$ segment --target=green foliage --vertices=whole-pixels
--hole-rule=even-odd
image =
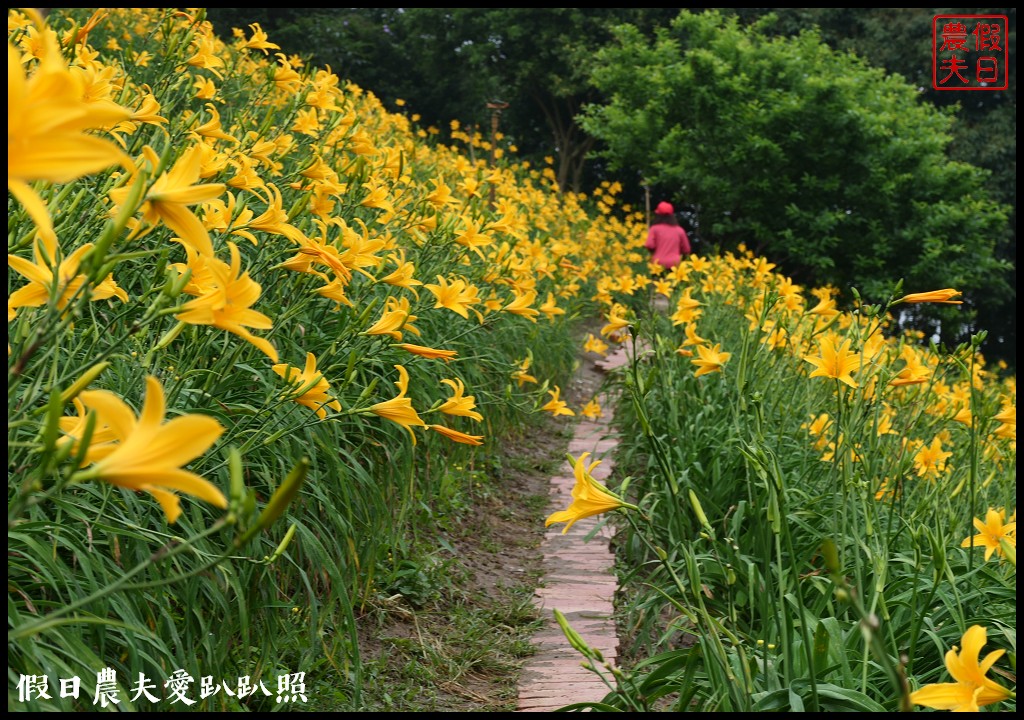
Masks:
[[[812,30],[790,37],[770,37],[757,26],[743,28],[737,20],[710,11],[699,14],[685,12],[652,43],[637,27],[620,27],[616,43],[598,52],[592,80],[611,100],[587,108],[582,126],[608,143],[608,156],[615,165],[645,157],[647,176],[662,187],[677,188],[686,204],[695,210],[698,236],[707,243],[734,249],[741,241],[778,264],[798,282],[858,289],[864,294],[881,296],[900,278],[913,290],[955,286],[971,303],[983,296],[1005,298],[1011,294],[1002,272],[1009,266],[994,253],[1007,231],[1007,207],[993,201],[984,188],[986,174],[976,167],[947,158],[951,127],[951,116],[921,101],[916,88],[850,54],[833,51]],[[957,339],[970,326],[946,322],[944,338]]]
[[[890,302],[847,316],[820,316],[805,307],[784,277],[765,271],[763,260],[728,254],[703,262],[683,261],[686,292],[700,304],[688,320],[652,311],[644,298],[614,296],[634,308],[635,361],[613,379],[620,398],[614,425],[622,429],[616,457],[617,481],[609,484],[641,508],[617,534],[623,636],[619,671],[605,679],[615,687],[594,709],[753,712],[789,711],[880,712],[905,708],[910,692],[927,684],[950,682],[943,656],[973,624],[985,626],[991,647],[1009,650],[990,678],[1013,690],[1015,639],[1015,563],[995,555],[985,561],[980,547],[962,547],[990,508],[1015,513],[1015,427],[999,427],[1015,397],[1015,385],[983,370],[971,344],[948,354],[915,345],[909,337],[887,336]],[[849,342],[854,352],[853,388],[832,377],[808,377],[808,359],[832,332]],[[681,356],[679,343],[690,331],[731,354],[719,371],[696,378],[691,359]],[[927,379],[902,386],[898,381],[909,350],[926,355]],[[921,448],[940,440],[950,455],[934,478],[922,472]]]
[[[427,123],[444,129],[453,118],[488,135],[493,115],[487,105],[496,99],[509,104],[500,114],[500,131],[512,137],[523,155],[538,164],[544,156],[557,157],[556,176],[560,189],[582,190],[585,168],[596,139],[582,132],[575,117],[585,103],[599,98],[585,74],[594,52],[610,40],[612,25],[627,22],[649,29],[670,19],[675,11],[661,8],[422,8],[254,9],[210,9],[222,33],[260,19],[286,51],[312,55],[316,63],[329,65],[340,75],[377,94],[388,105],[401,98]]]

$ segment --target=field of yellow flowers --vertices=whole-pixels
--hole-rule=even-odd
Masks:
[[[571,331],[577,318],[599,314],[607,324],[581,348],[595,356],[631,339],[644,349],[618,383],[625,468],[599,510],[569,506],[558,522],[613,510],[624,516],[622,556],[637,584],[628,610],[642,662],[614,680],[608,706],[643,709],[666,697],[682,709],[892,709],[909,702],[947,709],[1016,701],[1000,651],[978,662],[985,639],[1015,655],[1015,381],[986,368],[975,344],[944,353],[889,331],[890,311],[907,302],[956,302],[956,291],[904,294],[840,313],[828,289],[815,291],[817,304],[751,252],[690,258],[670,274],[652,277],[639,251],[643,217],[616,203],[619,188],[607,184],[589,197],[557,193],[550,168],[535,169],[454,122],[444,133],[384,108],[373,94],[282,52],[256,24],[221,42],[200,9],[81,9],[44,18],[30,10],[9,12],[8,535],[9,709],[272,709],[313,699],[329,686],[336,709],[363,709],[358,609],[391,590],[398,565],[412,550],[422,511],[450,492],[451,470],[541,414],[571,417],[602,412],[595,402],[570,408],[561,395],[577,351]],[[668,314],[651,310],[655,293],[670,299]]]
[[[621,604],[633,667],[613,673],[582,643],[585,660],[615,687],[598,710],[815,711],[885,712],[917,706],[965,711],[996,704],[1015,706],[1016,380],[999,367],[988,368],[978,349],[984,334],[953,350],[923,343],[919,333],[895,330],[894,318],[907,303],[960,303],[956,289],[894,294],[876,305],[860,301],[852,311],[839,311],[830,287],[805,292],[742,246],[737,253],[687,258],[652,288],[667,300],[667,311],[653,311],[651,301],[607,283],[611,305],[604,333],[630,329],[634,362],[618,377],[620,444],[616,474],[628,475],[606,488],[593,479],[583,457],[575,459],[576,487],[573,504],[547,519],[554,524],[606,513],[620,516],[619,554],[627,600]]]

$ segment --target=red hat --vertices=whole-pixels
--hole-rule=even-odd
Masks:
[[[673,206],[669,203],[665,201],[661,201],[655,208],[655,213],[661,215],[673,214],[674,210]]]

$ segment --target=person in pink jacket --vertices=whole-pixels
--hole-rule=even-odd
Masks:
[[[667,269],[675,267],[683,257],[691,253],[691,246],[686,232],[680,225],[675,215],[673,206],[669,202],[662,201],[655,207],[655,216],[650,227],[645,245],[646,249],[652,252],[652,260]]]

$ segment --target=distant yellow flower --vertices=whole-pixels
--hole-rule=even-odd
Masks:
[[[586,465],[590,452],[584,452],[576,459],[572,460],[575,482],[572,492],[572,501],[566,510],[553,513],[545,520],[545,527],[562,522],[567,523],[561,534],[566,533],[576,521],[621,508],[638,509],[633,505],[627,503],[593,478],[592,470],[602,461],[598,460]]]
[[[576,414],[570,409],[569,409],[566,402],[560,400],[560,388],[556,385],[554,389],[547,392],[552,396],[550,400],[539,409],[550,412],[555,416],[562,415],[573,416]]]
[[[451,192],[451,188],[442,180],[438,179],[430,180],[435,186],[433,190],[426,196],[426,200],[431,204],[439,208],[445,207],[453,202]]]
[[[987,643],[987,629],[979,625],[973,625],[962,637],[962,653],[954,645],[945,655],[945,666],[956,683],[935,683],[924,686],[910,695],[910,703],[935,709],[962,712],[978,712],[979,708],[999,702],[1010,697],[1012,692],[986,677],[986,673],[1005,652],[1002,648],[991,652],[979,663],[980,650]]]
[[[341,411],[342,407],[339,401],[328,394],[330,387],[329,383],[317,369],[317,361],[315,355],[309,351],[306,357],[305,367],[301,370],[296,367],[285,364],[276,364],[272,367],[273,371],[291,385],[293,393],[303,392],[293,395],[292,399],[296,402],[315,411],[316,415],[322,420],[326,418],[326,408],[330,408],[336,411]]]
[[[532,362],[532,358],[528,356],[512,374],[512,379],[516,380],[518,387],[522,387],[527,382],[535,384],[538,382],[535,377],[527,373]]]
[[[606,337],[620,330],[629,326],[631,322],[625,315],[627,311],[624,305],[619,304],[615,304],[610,310],[606,318],[607,323],[603,327],[600,332],[601,335]]]
[[[254,194],[265,202],[267,207],[260,215],[246,219],[244,223],[238,220],[232,224],[231,232],[245,237],[255,244],[256,240],[249,231],[255,230],[279,235],[299,244],[303,243],[308,238],[297,228],[288,222],[288,213],[283,207],[283,200],[279,189],[273,183],[264,185],[265,195],[257,190],[252,190]]]
[[[482,316],[471,306],[481,302],[478,296],[478,289],[459,277],[449,282],[444,276],[437,275],[438,283],[423,286],[436,297],[435,308],[446,308],[468,319],[468,310],[473,310],[482,322]]]
[[[280,49],[280,46],[274,43],[268,42],[268,35],[261,27],[259,23],[253,23],[248,26],[253,33],[250,39],[240,44],[239,47],[243,49],[250,49],[261,50],[266,54],[269,49]]]
[[[583,346],[584,352],[592,352],[603,356],[606,355],[609,345],[591,333],[589,333]]]
[[[830,416],[826,413],[821,413],[815,417],[812,413],[812,422],[802,424],[801,428],[806,429],[811,436],[817,438],[814,444],[814,450],[821,450],[829,442],[826,433],[831,427],[832,423]]]
[[[380,319],[362,334],[369,335],[388,335],[395,340],[401,340],[403,330],[419,336],[420,331],[411,324],[418,318],[409,313],[410,304],[407,298],[397,298],[393,296],[387,296],[385,303],[385,308]]]
[[[142,103],[137,110],[132,113],[131,122],[144,123],[151,125],[159,125],[167,122],[167,118],[157,114],[160,112],[160,104],[151,92],[147,92],[142,99]]]
[[[185,414],[164,423],[165,401],[162,386],[155,377],[149,376],[146,380],[147,387],[145,401],[137,419],[125,402],[109,391],[84,391],[79,395],[82,405],[97,413],[96,427],[107,431],[100,442],[94,437],[86,456],[86,461],[95,465],[77,475],[77,480],[99,479],[124,488],[150,493],[160,504],[169,522],[174,523],[180,515],[180,501],[175,491],[198,497],[220,508],[227,508],[227,499],[213,484],[198,475],[182,469],[184,465],[207,451],[225,430],[216,419],[200,414]]]
[[[278,59],[278,63],[273,76],[273,80],[276,87],[280,90],[293,95],[299,88],[301,81],[301,76],[294,69],[283,53],[275,53]]]
[[[664,279],[660,279],[654,282],[654,288],[655,292],[666,297],[670,297],[672,293],[673,287],[670,281]],[[665,268],[659,263],[650,263],[655,267],[657,272],[663,272]]]
[[[458,355],[457,351],[451,350],[437,349],[413,344],[403,343],[395,346],[411,353],[431,359],[441,359],[448,363]]]
[[[212,117],[209,120],[195,128],[193,134],[192,138],[200,142],[203,137],[210,140],[217,139],[226,140],[235,143],[240,142],[235,137],[227,133],[223,130],[219,113],[215,106],[211,103],[206,103],[205,107]]]
[[[360,203],[360,205],[371,208],[385,210],[388,214],[393,214],[395,210],[394,206],[388,198],[389,192],[387,187],[381,184],[373,182],[367,182],[362,184],[368,191],[367,195]]]
[[[676,311],[670,317],[675,325],[687,323],[691,323],[698,319],[702,313],[700,307],[703,303],[691,297],[692,287],[687,287],[677,303]]]
[[[379,282],[386,283],[397,287],[401,287],[410,290],[418,299],[418,293],[415,289],[416,286],[423,286],[422,282],[414,278],[415,268],[412,262],[406,261],[404,251],[390,254],[389,259],[397,265],[396,269],[386,276],[379,278]]]
[[[460,432],[441,425],[432,424],[427,426],[430,429],[435,431],[453,441],[464,444],[478,446],[483,445],[484,436],[480,435],[472,435]]]
[[[556,315],[565,315],[565,310],[557,306],[557,303],[553,292],[549,292],[546,301],[538,308],[552,321]]]
[[[212,32],[212,28],[205,28],[206,32],[200,32],[193,40],[193,46],[194,54],[185,62],[190,66],[209,70],[219,78],[223,76],[218,69],[224,67],[224,61],[219,55],[217,46],[219,42]]]
[[[954,453],[942,450],[942,443],[940,437],[935,437],[930,446],[924,446],[915,454],[914,462],[918,477],[923,477],[934,480],[946,470],[946,462]]]
[[[217,91],[216,85],[212,79],[204,77],[196,77],[193,83],[196,98],[206,100],[215,98]]]
[[[483,419],[482,415],[474,410],[475,406],[475,400],[474,396],[464,396],[465,387],[461,379],[442,379],[441,382],[449,386],[453,390],[453,395],[436,409],[442,412],[451,415],[469,417],[479,422]]]
[[[890,385],[897,386],[926,383],[931,374],[930,368],[923,364],[916,351],[912,345],[907,344],[902,347],[901,356],[905,362],[905,367],[890,381]]]
[[[731,353],[721,351],[720,343],[716,343],[713,347],[706,345],[701,345],[697,346],[698,357],[690,361],[699,368],[693,375],[697,377],[714,372],[721,372],[724,365],[731,357]]]
[[[692,322],[686,324],[684,331],[686,339],[682,342],[680,347],[697,346],[710,344],[708,340],[699,336],[696,330],[696,324]]]
[[[589,401],[581,410],[581,415],[595,420],[601,418],[603,414],[601,407],[596,398]]]
[[[840,314],[834,299],[830,297],[823,297],[815,307],[807,311],[810,314],[819,315],[826,319],[830,319]]]
[[[317,137],[321,128],[317,108],[310,108],[299,110],[292,126],[291,130],[313,137]],[[368,204],[364,201],[364,205]]]
[[[952,299],[962,294],[961,292],[951,288],[926,292],[908,294],[897,300],[892,304],[909,303],[922,303],[927,302],[945,304],[962,304],[962,301]]]
[[[480,248],[488,246],[494,242],[492,237],[486,234],[481,232],[476,222],[469,218],[464,216],[461,219],[464,226],[463,230],[455,235],[455,242],[473,251],[483,259],[483,254]]]
[[[503,310],[510,313],[524,317],[532,322],[536,322],[536,318],[540,313],[540,311],[532,307],[537,295],[536,291],[529,290],[522,293],[516,292],[512,301],[504,306]]]
[[[1008,403],[1003,406],[1000,412],[992,418],[1002,424],[993,431],[995,436],[1013,440],[1015,443],[1016,437],[1016,411],[1015,404]]]
[[[837,347],[836,343],[838,338],[831,334],[825,334],[819,340],[819,356],[805,356],[804,360],[814,365],[817,369],[811,373],[810,377],[823,377],[836,379],[855,389],[858,385],[852,377],[851,373],[859,368],[860,362],[857,354],[850,352],[850,340],[844,340]]]
[[[412,430],[412,426],[426,427],[426,423],[422,420],[412,405],[411,399],[406,396],[409,378],[408,373],[403,365],[394,365],[399,374],[399,380],[394,382],[400,393],[393,399],[378,403],[370,407],[368,411],[403,426],[409,433],[415,446],[416,438]]]
[[[1016,547],[1015,534],[1016,522],[1004,523],[1005,511],[989,508],[984,522],[975,517],[973,523],[979,534],[963,540],[961,547],[985,547],[985,557],[986,562],[994,552],[1002,558],[1003,552],[1000,541],[1007,541],[1011,546]]]
[[[274,325],[269,317],[251,308],[261,294],[261,286],[249,277],[247,272],[241,272],[239,252],[235,243],[228,242],[231,258],[230,265],[215,257],[206,257],[187,247],[188,263],[173,266],[181,272],[189,268],[193,272],[183,292],[197,296],[182,306],[182,311],[174,316],[181,322],[200,325],[209,325],[231,332],[257,347],[276,363],[279,359],[276,350],[266,339],[253,335],[247,328],[269,330]]]

